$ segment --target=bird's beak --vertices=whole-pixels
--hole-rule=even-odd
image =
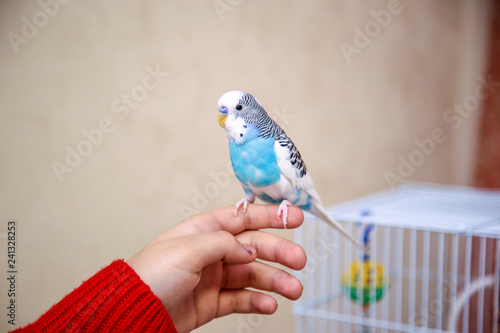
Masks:
[[[223,127],[226,120],[227,119],[228,111],[227,107],[223,106],[221,106],[220,108],[219,106],[219,110],[218,121],[220,126]]]
[[[225,120],[226,122],[227,115],[224,115],[219,113],[218,118],[218,122],[221,127],[225,127],[224,126]]]

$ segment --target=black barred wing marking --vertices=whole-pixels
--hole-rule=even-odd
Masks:
[[[246,93],[244,93],[241,97],[240,101],[238,102],[241,104],[247,105],[247,106],[258,109],[258,108],[262,108],[262,107],[259,103],[255,98],[255,97],[250,94]]]
[[[252,95],[246,93],[240,98],[239,103],[246,106],[245,110],[238,116],[243,118],[247,124],[254,124],[260,131],[259,138],[266,138],[275,137],[284,132],[275,121],[269,116],[265,110]]]
[[[290,138],[283,132],[283,133],[276,137],[276,139],[279,143],[281,147],[285,147],[289,150],[290,154],[290,161],[293,167],[298,170],[298,174],[302,179],[307,173],[307,169],[299,151],[294,144]]]
[[[275,142],[278,142],[281,149],[277,152],[278,162],[285,176],[291,180],[295,184],[300,183],[305,188],[313,187],[312,181],[307,173],[307,169],[300,153],[292,141],[275,121],[271,118],[260,104],[252,95],[245,93],[240,98],[239,103],[246,106],[250,111],[244,110],[241,116],[247,124],[254,124],[260,131],[259,138],[274,138]]]

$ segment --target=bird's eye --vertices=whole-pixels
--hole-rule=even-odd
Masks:
[[[243,105],[239,104],[237,105],[236,106],[237,111],[238,110],[242,110],[242,106]]]

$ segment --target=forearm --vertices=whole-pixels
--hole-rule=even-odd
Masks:
[[[116,260],[110,265],[104,268],[73,291],[52,307],[36,321],[25,327],[14,332],[29,332],[33,331],[40,332],[93,332],[97,331],[114,332],[134,331],[149,332],[176,332],[172,320],[160,301],[134,271],[131,267],[122,260]]]

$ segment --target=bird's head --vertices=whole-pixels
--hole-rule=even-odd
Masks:
[[[221,96],[218,102],[219,109],[218,121],[221,127],[224,127],[226,121],[228,117],[234,118],[238,118],[242,117],[245,118],[250,116],[258,112],[262,108],[257,100],[250,94],[235,90],[236,91],[230,91]]]

